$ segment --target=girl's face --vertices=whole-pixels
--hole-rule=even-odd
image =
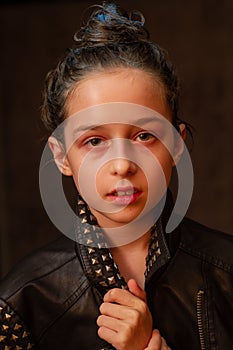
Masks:
[[[151,74],[139,70],[128,68],[119,68],[114,70],[91,74],[86,78],[77,84],[76,88],[68,98],[66,107],[67,113],[70,116],[75,114],[84,109],[98,105],[115,102],[123,102],[137,104],[151,109],[157,112],[171,122],[171,114],[165,98],[163,88],[155,79]],[[121,210],[105,212],[94,209],[90,203],[88,203],[92,212],[96,217],[100,226],[105,227],[118,227],[128,223],[135,219],[139,216],[146,204],[148,196],[148,181],[142,168],[128,158],[121,158],[117,157],[105,163],[99,169],[95,178],[96,182],[95,185],[99,196],[107,203],[113,204]],[[78,190],[80,186],[78,175],[81,164],[89,152],[95,148],[103,151],[105,146],[106,142],[114,139],[126,139],[144,147],[148,149],[158,161],[163,172],[166,185],[165,188],[169,184],[172,168],[174,164],[173,159],[165,146],[154,136],[141,127],[129,124],[113,123],[110,115],[109,120],[109,124],[105,124],[89,130],[69,148],[66,157],[62,170],[65,175],[72,175]],[[157,203],[166,189],[166,188],[158,190]],[[87,182],[86,187],[90,186]],[[129,187],[128,183],[133,186]]]

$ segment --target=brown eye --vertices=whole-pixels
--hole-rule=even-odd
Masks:
[[[136,140],[143,142],[146,142],[151,141],[156,138],[155,137],[155,136],[150,133],[146,132],[145,132],[138,134],[136,138]]]
[[[87,144],[88,144],[92,146],[93,147],[100,145],[100,144],[104,141],[99,138],[93,138],[89,140],[88,139]]]

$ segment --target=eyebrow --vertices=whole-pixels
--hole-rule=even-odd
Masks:
[[[154,116],[152,117],[146,117],[138,119],[132,124],[130,122],[124,123],[115,121],[107,123],[101,124],[90,124],[85,125],[75,128],[73,132],[75,133],[78,132],[82,132],[87,131],[91,129],[92,130],[101,129],[99,128],[104,129],[105,127],[105,125],[114,124],[126,124],[130,125],[141,126],[145,124],[154,121],[162,123],[163,122],[162,118],[156,117],[158,116]]]

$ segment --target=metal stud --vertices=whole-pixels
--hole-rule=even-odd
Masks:
[[[99,284],[104,287],[107,287],[108,286],[106,282],[105,281],[101,281]]]
[[[89,238],[88,240],[87,238],[86,244],[90,244],[93,243],[93,240]]]
[[[24,330],[22,337],[23,338],[30,336],[29,335],[29,333],[25,331]]]
[[[102,232],[98,232],[97,234],[96,232],[96,235],[98,239],[103,238],[103,233]]]
[[[86,234],[90,233],[90,229],[86,228],[84,230],[84,234]]]
[[[87,223],[87,218],[85,216],[82,220],[82,223]]]
[[[17,323],[16,323],[14,327],[14,330],[18,330],[22,328],[22,325],[21,325]]]
[[[6,331],[9,327],[10,326],[4,325],[2,325],[3,331]]]
[[[90,259],[92,260],[92,264],[95,265],[99,263],[99,261],[97,257],[95,258]]]
[[[127,285],[123,285],[122,284],[121,289],[125,290],[129,290],[128,289]]]
[[[90,247],[88,249],[88,253],[91,254],[95,253],[95,249]]]
[[[27,347],[27,349],[32,349],[33,346],[30,342]]]
[[[108,254],[102,254],[104,255],[100,255],[102,256],[102,260],[104,261],[109,260],[109,258]]]
[[[78,203],[78,205],[84,205],[85,204],[83,200],[79,200]]]
[[[9,346],[5,346],[4,349],[5,350],[10,350],[10,347]]]
[[[110,277],[108,277],[109,284],[111,285],[115,283],[116,281],[114,276]]]
[[[102,270],[100,269],[96,270],[95,269],[96,276],[99,277],[103,276]]]
[[[14,334],[13,333],[11,339],[15,341],[18,339],[18,336]]]
[[[156,242],[154,242],[151,247],[152,250],[154,250],[158,248],[158,241]]]
[[[105,244],[103,243],[98,243],[98,248],[101,249],[105,247]]]
[[[6,312],[5,316],[7,320],[11,318],[11,315],[7,313]]]
[[[17,345],[16,344],[15,350],[22,350],[23,348]]]
[[[107,265],[105,267],[107,272],[112,271],[113,270],[111,266]]]
[[[83,209],[81,209],[79,213],[81,215],[86,213],[87,212]]]
[[[5,340],[6,336],[0,336],[0,342],[3,342]]]

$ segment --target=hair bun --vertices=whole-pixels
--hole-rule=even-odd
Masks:
[[[134,11],[128,14],[117,5],[113,3],[106,4],[105,2],[101,5],[94,5],[95,9],[91,14],[86,23],[77,34],[76,32],[74,39],[80,47],[89,47],[113,44],[118,44],[124,41],[124,44],[147,40],[149,39],[149,35],[147,31],[144,27],[145,20],[142,14],[138,11]]]

